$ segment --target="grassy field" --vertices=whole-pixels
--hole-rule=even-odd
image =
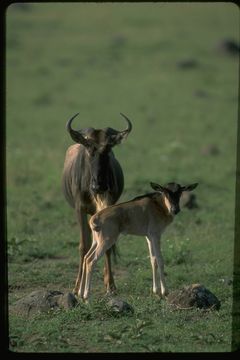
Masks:
[[[131,316],[113,317],[101,302],[104,294],[102,261],[98,264],[93,281],[93,300],[90,306],[80,306],[72,310],[63,310],[26,319],[9,314],[10,351],[22,352],[231,352],[232,300],[232,288],[234,228],[237,115],[238,103],[238,58],[224,52],[220,45],[224,39],[238,40],[239,11],[232,3],[190,4],[165,3],[133,4],[100,3],[44,4],[37,3],[29,5],[13,5],[7,9],[7,90],[7,145],[7,213],[9,305],[36,289],[72,291],[78,267],[78,244],[79,232],[74,214],[61,193],[61,174],[66,149],[72,142],[65,129],[66,121],[77,112],[81,112],[74,125],[79,128],[91,126],[98,128],[110,126],[121,130],[126,125],[118,113],[123,112],[132,120],[133,129],[127,140],[113,150],[123,168],[125,176],[125,188],[120,201],[150,191],[149,181],[161,183],[175,181],[184,184],[200,182],[195,194],[200,208],[192,210],[184,208],[163,236],[163,252],[166,264],[167,283],[171,291],[188,284],[200,282],[215,294],[222,303],[219,311],[171,310],[165,301],[160,301],[151,295],[152,275],[145,238],[129,236],[121,238],[119,242],[120,259],[114,267],[118,296],[133,306],[135,311]],[[209,151],[208,146],[215,146],[216,153]]]

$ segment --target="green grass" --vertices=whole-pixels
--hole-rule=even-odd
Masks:
[[[228,37],[238,41],[238,8],[232,4],[179,4],[165,3],[137,4],[37,3],[23,9],[13,5],[7,9],[7,149],[7,203],[9,304],[13,304],[18,299],[36,289],[72,290],[78,267],[78,246],[79,232],[74,214],[65,201],[61,191],[61,175],[66,148],[72,143],[65,129],[66,121],[77,112],[81,112],[75,123],[78,128],[90,126],[98,128],[109,126],[120,129],[126,126],[118,113],[124,112],[133,121],[133,129],[126,142],[113,149],[123,168],[125,176],[125,187],[121,200],[150,191],[149,181],[162,183],[176,181],[184,184],[199,182],[199,187],[194,191],[200,208],[192,210],[183,209],[163,236],[162,245],[166,264],[167,282],[171,291],[184,285],[200,282],[216,294],[222,303],[219,311],[174,311],[151,295],[152,276],[146,241],[142,238],[130,236],[119,239],[121,257],[114,269],[119,296],[134,306],[135,314],[116,318],[106,309],[102,300],[104,291],[101,260],[94,274],[91,305],[67,311],[45,314],[26,320],[9,313],[10,350],[21,352],[231,352],[231,333],[232,287],[223,283],[222,278],[232,278],[233,264],[238,85],[238,60],[220,51],[219,44]],[[204,156],[201,149],[211,143],[217,146],[220,154]],[[182,70],[176,64],[192,58],[198,63],[195,68]]]

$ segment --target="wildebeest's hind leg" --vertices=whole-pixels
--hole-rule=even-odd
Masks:
[[[108,293],[112,293],[116,292],[116,287],[115,285],[111,267],[111,255],[113,251],[113,248],[111,248],[107,250],[105,254],[104,273],[104,282],[107,292]]]
[[[79,222],[80,232],[79,253],[79,268],[77,277],[73,291],[74,294],[77,295],[79,291],[82,274],[82,269],[85,255],[86,255],[91,246],[91,231],[88,222],[87,213],[81,208],[76,210],[78,222]]]

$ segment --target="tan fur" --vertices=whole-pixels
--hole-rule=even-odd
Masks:
[[[89,294],[92,269],[96,262],[105,252],[109,248],[116,242],[120,234],[129,234],[141,236],[146,236],[149,248],[153,274],[153,292],[165,296],[167,293],[164,276],[164,270],[163,259],[160,247],[160,239],[161,235],[165,229],[173,220],[173,216],[170,211],[171,205],[164,195],[156,194],[151,197],[144,197],[123,203],[107,207],[92,216],[89,223],[93,234],[93,243],[91,248],[84,259],[83,271],[83,275],[78,296],[87,299]],[[160,284],[157,280],[157,270],[159,270],[160,280]]]
[[[106,231],[112,222],[115,223],[118,228],[120,233],[124,233],[138,235],[146,235],[151,229],[158,232],[162,232],[167,225],[172,221],[173,217],[170,213],[170,209],[169,200],[157,194],[155,200],[145,197],[141,199],[110,206],[92,216],[90,220],[90,226],[92,227],[96,219],[103,232]]]
[[[170,214],[171,210],[171,205],[169,200],[165,195],[163,201],[164,199],[164,203]]]
[[[108,206],[109,202],[110,204],[111,202],[107,195],[109,194],[100,195],[98,193],[94,199],[96,208],[96,212],[98,212],[104,209]]]

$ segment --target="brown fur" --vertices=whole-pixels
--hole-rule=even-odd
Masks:
[[[154,293],[160,294],[164,297],[167,293],[165,283],[163,267],[163,259],[161,253],[159,241],[161,235],[165,229],[173,221],[173,216],[166,205],[167,201],[163,195],[157,193],[153,195],[137,198],[127,202],[107,207],[92,216],[89,222],[93,235],[93,243],[91,248],[84,259],[83,272],[82,280],[80,285],[79,296],[87,300],[89,292],[92,270],[93,266],[96,262],[105,252],[109,248],[116,242],[120,234],[129,234],[141,236],[146,236],[148,244],[153,272],[154,283],[153,288]],[[160,273],[160,288],[156,282],[156,273],[158,266]]]
[[[92,216],[89,222],[91,229],[97,231],[104,231],[105,228],[108,229],[111,223],[117,218],[116,227],[120,233],[124,233],[138,235],[146,235],[148,232],[148,228],[150,224],[158,231],[162,232],[165,227],[173,220],[173,216],[169,213],[169,209],[165,204],[169,201],[164,197],[162,195],[156,194],[154,198],[146,197],[111,206],[99,212]]]
[[[75,114],[68,122],[66,127],[72,138],[77,143],[68,148],[65,159],[62,180],[62,187],[65,197],[68,202],[75,210],[80,229],[80,240],[79,245],[80,257],[78,274],[73,292],[78,294],[82,273],[82,266],[84,257],[91,246],[91,232],[88,223],[88,216],[93,214],[109,205],[116,203],[122,192],[124,184],[124,179],[122,169],[113,152],[112,147],[118,144],[127,137],[132,127],[130,121],[125,115],[121,114],[126,120],[128,124],[127,128],[122,131],[118,131],[111,128],[100,129],[88,128],[77,131],[72,129],[71,124],[73,120],[78,114]],[[107,291],[115,291],[115,286],[111,266],[110,252],[116,253],[115,245],[106,251],[104,271],[104,281]]]
[[[164,263],[161,251],[160,240],[162,234],[168,225],[173,221],[174,215],[180,211],[179,206],[179,201],[182,191],[192,191],[197,185],[197,183],[184,187],[175,183],[168,183],[165,187],[151,182],[152,189],[156,189],[157,192],[138,197],[130,201],[108,207],[100,211],[92,216],[89,223],[93,234],[93,242],[91,247],[84,259],[82,280],[80,285],[79,296],[84,299],[88,298],[93,267],[98,260],[117,240],[120,234],[130,234],[140,236],[145,236],[148,244],[153,275],[153,292],[164,297],[167,293],[164,272]],[[157,270],[159,273],[160,281],[157,280],[158,276]]]

